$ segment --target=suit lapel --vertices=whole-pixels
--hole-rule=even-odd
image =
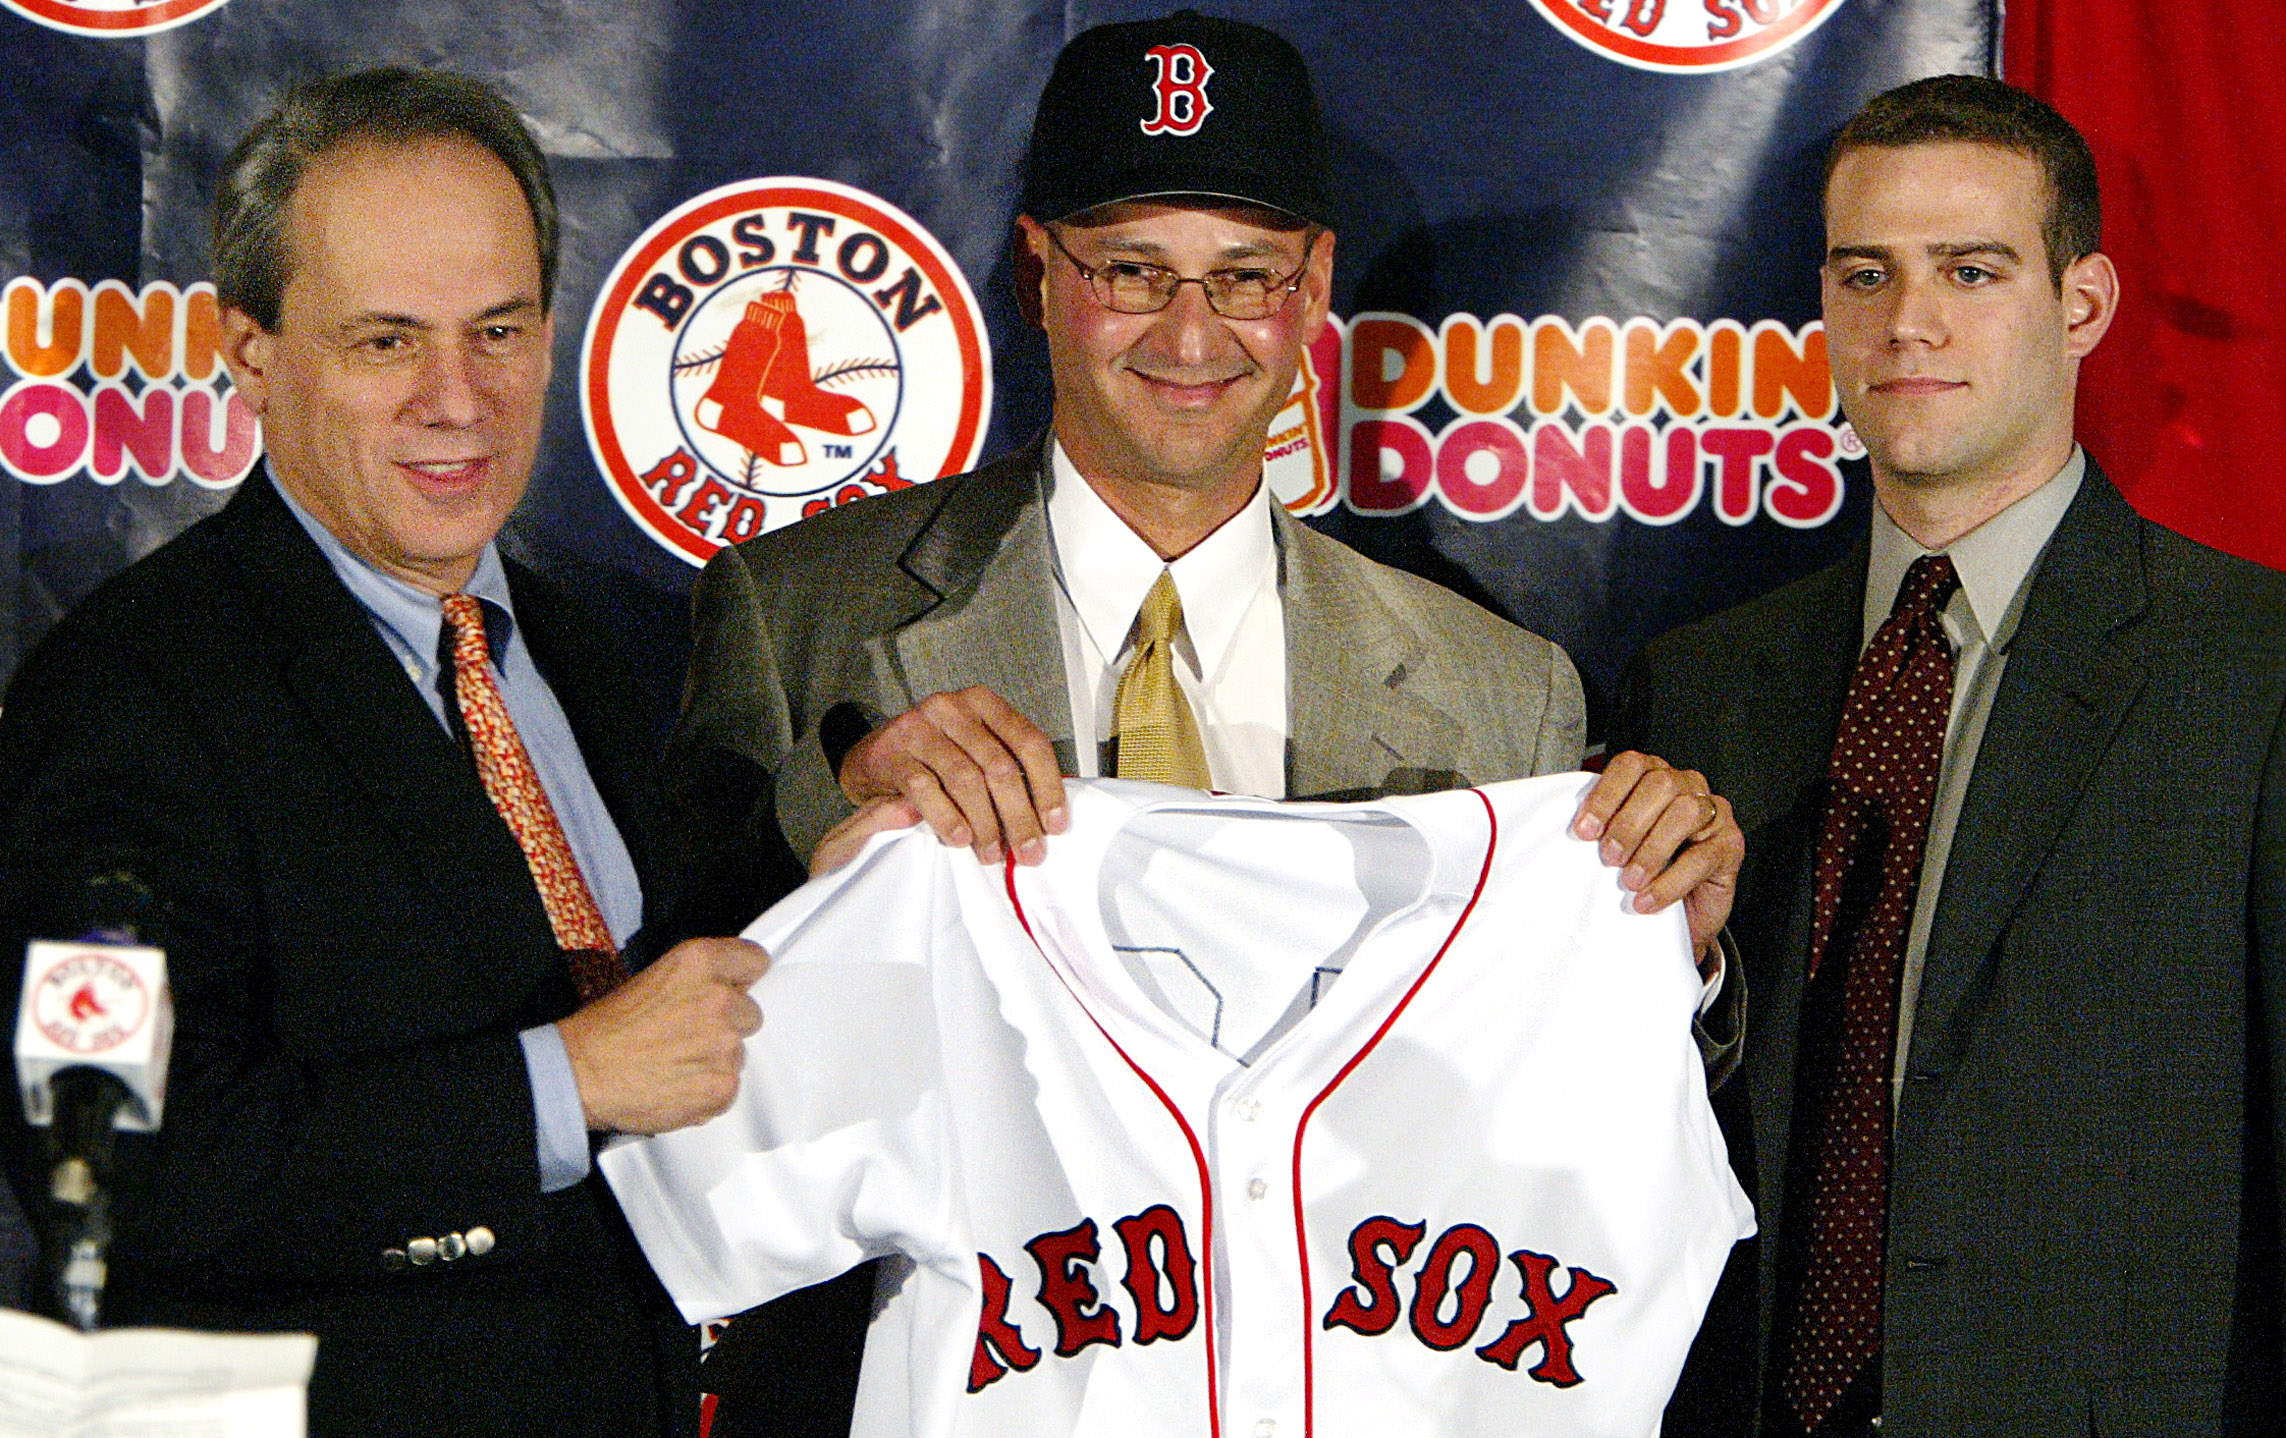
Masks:
[[[599,642],[603,637],[562,586],[504,555],[518,625],[534,662],[563,711],[579,747],[582,762],[629,853],[643,898],[645,927],[668,913],[674,875],[661,864],[655,841],[664,830],[654,782],[645,777],[662,744],[632,701],[635,691],[617,666],[617,647]]]
[[[2112,633],[2142,611],[2146,603],[2138,518],[2091,460],[2081,491],[2061,522],[2035,573],[1965,796],[1930,933],[1913,1039],[1916,1053],[1931,1044],[1957,1042],[1962,1006],[1994,954],[1999,937],[2047,857],[2146,679],[2141,663],[2114,643]]]
[[[1741,888],[1755,908],[1772,916],[1746,944],[1753,1014],[1745,1073],[1753,1111],[1756,1199],[1765,1233],[1780,1225],[1794,1105],[1793,1092],[1809,942],[1815,844],[1821,820],[1831,750],[1859,649],[1868,546],[1861,542],[1843,560],[1800,582],[1755,632],[1761,641],[1740,670],[1745,681],[1725,698],[1728,714],[1720,728],[1718,788],[1731,798],[1749,846]],[[1766,1307],[1775,1293],[1779,1245],[1766,1242],[1760,1252],[1761,1292]]]
[[[889,636],[888,644],[908,706],[934,693],[980,684],[993,690],[1040,727],[1053,743],[1068,773],[1076,761],[1064,662],[1056,619],[1054,582],[1041,479],[1047,449],[1042,445],[967,479],[955,502],[945,502],[907,550],[902,567],[935,598],[920,615]]]
[[[1423,768],[1423,755],[1449,755],[1461,749],[1458,720],[1414,695],[1406,686],[1407,674],[1420,663],[1425,647],[1411,622],[1343,567],[1346,554],[1274,505],[1287,666],[1288,716],[1288,795],[1297,799],[1382,790],[1393,771]]]
[[[1719,762],[1742,829],[1751,833],[1798,808],[1808,790],[1822,790],[1841,712],[1859,653],[1869,545],[1861,541],[1839,562],[1803,580],[1787,613],[1761,631],[1768,641],[1751,656],[1748,685],[1727,697],[1734,717],[1722,726]]]
[[[264,471],[249,478],[216,521],[246,588],[242,606],[248,626],[268,645],[286,685],[377,815],[377,828],[403,847],[407,873],[429,884],[442,930],[462,946],[502,953],[553,950],[552,931],[516,841],[489,802],[471,765],[413,687],[373,625],[283,502]]]

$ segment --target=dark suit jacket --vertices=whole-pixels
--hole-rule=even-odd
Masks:
[[[2138,518],[2094,464],[2035,574],[1967,792],[1936,910],[1893,1140],[1882,1403],[1886,1435],[2216,1434],[2281,1432],[2277,1168],[2286,1090],[2286,577],[2213,552]],[[1860,642],[1866,549],[1837,566],[1649,645],[1622,699],[1618,738],[1702,770],[1734,804],[1750,848],[1733,922],[1755,990],[1744,1074],[1720,1099],[1744,1100],[1732,1147],[1760,1213],[1759,1259],[1735,1264],[1734,1331],[1707,1330],[1683,1391],[1710,1402],[1671,1431],[1750,1423],[1758,1369],[1767,1369],[1778,1255],[1791,1218],[1783,1204],[1807,948],[1811,867],[1832,741]]]
[[[21,955],[26,937],[77,932],[76,904],[89,875],[126,868],[157,896],[151,936],[166,948],[177,1019],[164,1128],[154,1139],[127,1138],[106,1316],[107,1323],[316,1332],[320,1341],[311,1394],[311,1433],[641,1433],[695,1427],[695,1336],[673,1318],[598,1176],[551,1196],[538,1189],[532,1099],[517,1030],[567,1014],[576,1000],[522,854],[474,773],[265,476],[257,473],[224,509],[109,582],[53,631],[13,678],[0,725],[0,955]],[[654,921],[670,904],[647,768],[653,734],[569,593],[511,564],[516,615],[635,860]],[[383,1251],[481,1225],[498,1238],[491,1253],[420,1268],[387,1268]],[[33,1138],[10,1103],[0,1139],[20,1191],[33,1194]],[[13,1013],[22,974],[13,958],[0,966],[0,1000]]]

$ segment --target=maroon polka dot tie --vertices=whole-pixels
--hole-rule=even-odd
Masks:
[[[1893,610],[1866,648],[1853,675],[1829,767],[1829,789],[1816,856],[1810,974],[1830,959],[1842,964],[1841,1033],[1830,1091],[1814,1118],[1815,1162],[1804,1263],[1783,1388],[1806,1432],[1817,1428],[1880,1347],[1893,1060],[1902,958],[1913,917],[1924,849],[1937,790],[1953,690],[1953,652],[1938,616],[1960,583],[1948,556],[1917,558],[1901,585]]]

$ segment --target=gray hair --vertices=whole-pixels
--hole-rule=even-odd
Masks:
[[[517,111],[495,87],[481,80],[448,72],[386,67],[335,76],[297,86],[231,150],[218,188],[213,219],[213,275],[219,303],[245,312],[268,331],[276,331],[292,261],[286,235],[286,215],[294,194],[312,161],[353,141],[408,143],[429,138],[462,137],[481,145],[505,164],[526,197],[539,247],[542,311],[550,308],[558,265],[561,225],[545,158]]]

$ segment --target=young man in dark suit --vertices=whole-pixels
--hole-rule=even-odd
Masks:
[[[316,1333],[311,1433],[670,1433],[696,1427],[695,1335],[672,1314],[588,1158],[591,1132],[666,1130],[719,1112],[735,1092],[741,1038],[760,1022],[745,990],[767,961],[751,944],[699,938],[668,948],[675,894],[648,774],[656,732],[583,599],[500,555],[492,540],[523,492],[535,457],[549,365],[557,223],[545,162],[511,106],[486,85],[397,69],[341,77],[297,90],[232,152],[217,198],[216,263],[226,359],[239,393],[264,421],[267,459],[223,509],[114,579],[56,628],[13,678],[0,729],[0,956],[21,954],[27,937],[75,935],[90,879],[125,871],[152,895],[142,928],[166,949],[177,1019],[164,1127],[124,1145],[106,1318],[113,1323]],[[46,1195],[37,1139],[9,1106],[0,1137],[20,1192]],[[17,966],[3,963],[0,1001],[15,1009]]]
[[[2286,1051],[2286,577],[2208,550],[2139,518],[2072,436],[2076,376],[2119,303],[2119,281],[2099,249],[2096,171],[2083,139],[2047,105],[1991,79],[1948,75],[1881,95],[1843,129],[1827,161],[1823,303],[1835,385],[1872,460],[1872,534],[1837,566],[1653,643],[1635,669],[1618,736],[1699,768],[1734,802],[1750,851],[1733,920],[1755,995],[1735,1150],[1762,1220],[1758,1261],[1734,1261],[1736,1327],[1705,1332],[1685,1392],[1709,1403],[1671,1429],[1858,1435],[2247,1434],[2280,1431],[2279,1187]]]

